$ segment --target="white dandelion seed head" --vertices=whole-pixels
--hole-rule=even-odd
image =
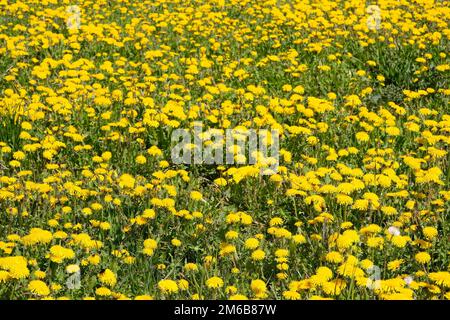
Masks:
[[[400,230],[396,227],[392,226],[388,228],[388,233],[394,236],[399,236],[400,234]]]
[[[71,5],[66,8],[66,13],[70,14],[66,21],[67,28],[70,30],[75,29],[79,29],[81,24],[81,11],[78,5]]]
[[[412,276],[408,276],[404,278],[404,282],[409,286],[412,282],[414,280]]]

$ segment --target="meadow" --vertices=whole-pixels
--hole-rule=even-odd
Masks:
[[[450,2],[445,0],[193,0],[93,1],[43,0],[0,0],[0,299],[450,299],[450,153],[450,58]],[[250,130],[277,130],[279,134],[279,165],[276,171],[267,169],[274,157],[259,155],[256,164],[245,163],[249,156],[236,145],[231,148],[235,158],[244,164],[176,164],[171,157],[173,130],[191,130],[199,120],[203,124],[202,145],[224,147],[223,141],[213,141],[213,133],[232,129],[238,141]],[[270,146],[274,138],[268,135],[264,141]]]

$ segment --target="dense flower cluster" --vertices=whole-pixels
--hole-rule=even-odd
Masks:
[[[0,1],[0,266],[0,299],[437,299],[450,299],[449,244],[450,228],[450,187],[449,38],[450,2],[433,0],[380,0],[371,5],[364,0],[209,0],[78,1],[75,11],[70,0]],[[276,173],[263,171],[272,160],[260,155],[257,164],[174,164],[171,158],[171,133],[178,128],[191,129],[196,121],[203,121],[202,144],[224,146],[211,138],[215,132],[233,129],[238,140],[249,129],[272,129],[280,132],[280,164]],[[236,144],[232,149],[237,160],[247,159]]]

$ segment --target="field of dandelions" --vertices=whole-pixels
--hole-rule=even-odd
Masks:
[[[0,0],[0,299],[450,299],[450,173],[449,0],[379,0],[372,3],[361,0],[168,0],[122,1]],[[171,133],[178,128],[190,129],[197,120],[203,122],[202,144],[207,145],[222,143],[211,140],[211,133],[232,128],[237,135],[248,130],[273,129],[279,133],[279,170],[266,174],[269,157],[259,157],[257,164],[175,164],[171,158]],[[236,146],[235,157],[246,158]]]

